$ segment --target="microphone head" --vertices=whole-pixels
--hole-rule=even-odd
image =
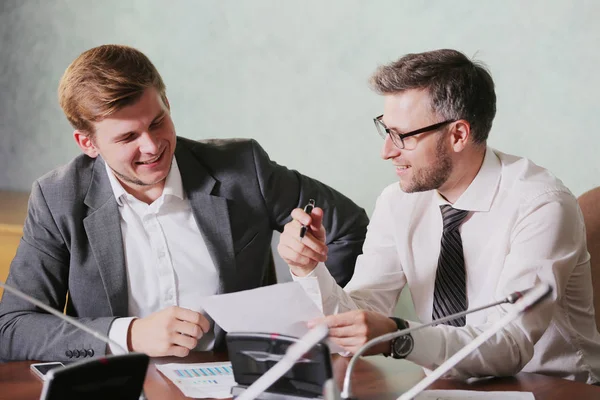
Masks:
[[[529,288],[518,291],[516,291],[512,293],[506,297],[505,301],[511,304],[515,304],[518,300],[522,299],[526,294],[532,291],[535,287],[535,286]]]
[[[516,304],[521,312],[525,312],[550,296],[552,292],[552,286],[547,283],[542,282],[536,285],[532,288],[527,290],[527,291],[523,296]]]
[[[507,302],[511,304],[515,304],[518,301],[523,298],[529,293],[533,290],[537,288],[539,285],[537,285],[523,290],[517,291],[516,291],[512,293],[506,297],[505,302]],[[551,286],[549,289],[550,291],[546,294],[550,294],[552,290]]]

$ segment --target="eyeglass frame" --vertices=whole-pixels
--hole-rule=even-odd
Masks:
[[[399,133],[392,130],[385,125],[382,120],[383,114],[373,118],[373,120],[375,125],[378,132],[381,137],[385,140],[386,136],[389,135],[391,139],[393,144],[397,147],[401,149],[405,149],[404,139],[410,137],[414,136],[418,134],[436,130],[446,124],[458,121],[457,119],[447,120],[415,130],[409,132],[404,134]],[[398,138],[400,140],[401,146],[397,143]],[[380,129],[380,125],[384,129],[383,133]]]

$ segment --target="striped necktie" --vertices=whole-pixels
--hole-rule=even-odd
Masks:
[[[443,232],[441,240],[441,246],[436,275],[432,316],[433,320],[437,319],[466,310],[468,305],[466,293],[466,276],[462,243],[459,228],[469,211],[455,209],[448,205],[440,205],[443,219]],[[446,324],[456,326],[464,326],[466,322],[466,317],[462,317],[446,322]]]

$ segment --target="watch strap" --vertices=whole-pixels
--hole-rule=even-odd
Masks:
[[[399,330],[403,330],[408,328],[409,326],[408,322],[401,318],[395,317],[388,317],[391,319],[396,323],[398,331]]]

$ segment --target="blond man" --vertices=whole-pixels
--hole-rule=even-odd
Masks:
[[[368,221],[365,212],[344,196],[319,182],[274,163],[255,140],[217,140],[195,141],[176,136],[165,85],[153,64],[142,52],[126,46],[106,45],[85,51],[68,67],[59,84],[59,102],[74,130],[73,137],[83,153],[70,163],[45,175],[33,184],[23,238],[11,266],[8,283],[56,308],[70,315],[128,348],[152,356],[186,356],[191,349],[212,350],[221,343],[224,332],[202,313],[202,299],[206,296],[258,287],[274,280],[269,274],[272,261],[270,247],[273,230],[281,231],[291,211],[313,198],[332,212],[323,222],[330,233],[328,258],[332,273],[343,286],[351,278],[355,259],[361,250]],[[115,352],[101,341],[5,292],[0,305],[0,359],[72,360]]]

